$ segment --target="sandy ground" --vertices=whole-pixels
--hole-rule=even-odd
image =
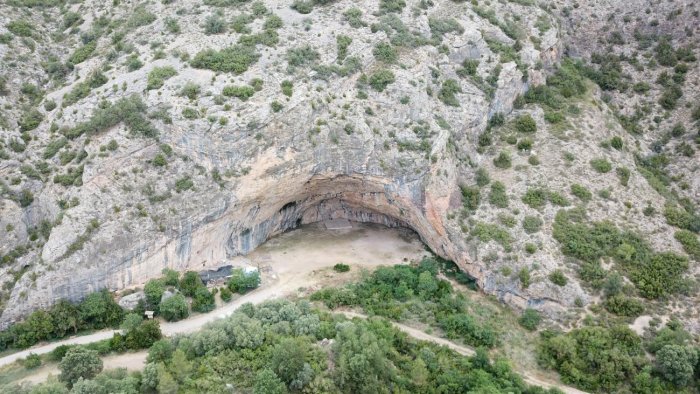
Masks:
[[[105,369],[111,369],[124,368],[130,371],[139,371],[143,369],[146,363],[147,351],[139,351],[141,352],[119,354],[103,357],[103,364]],[[56,376],[60,374],[57,363],[54,363],[49,365],[40,367],[34,373],[19,380],[18,383],[22,383],[25,382],[35,384],[43,382],[51,375]]]

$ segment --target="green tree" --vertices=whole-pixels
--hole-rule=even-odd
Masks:
[[[78,307],[63,299],[53,305],[49,313],[52,315],[54,331],[53,335],[59,338],[64,337],[70,330],[74,334],[78,332],[80,320]]]
[[[215,308],[215,299],[213,295],[206,287],[202,286],[197,288],[194,295],[192,305],[192,310],[198,312],[205,313],[210,311]]]
[[[309,346],[303,339],[297,338],[288,338],[283,340],[272,349],[272,355],[270,361],[270,367],[277,377],[283,381],[288,385],[292,383],[298,376],[306,364],[307,355],[309,352]]]
[[[678,387],[684,387],[693,381],[694,369],[698,361],[698,354],[697,350],[689,346],[671,345],[666,345],[657,352],[656,357],[656,366],[663,377]]]
[[[198,288],[203,286],[203,283],[197,272],[191,271],[187,271],[183,276],[179,284],[179,288],[183,295],[189,297],[193,297],[197,289]]]
[[[253,392],[256,394],[283,394],[287,392],[287,389],[284,383],[274,372],[269,369],[265,369],[257,373],[255,380],[255,384]]]
[[[161,298],[165,290],[165,285],[163,279],[150,279],[144,287],[144,291],[149,307],[151,307],[156,311],[161,301]]]
[[[189,315],[189,311],[187,303],[185,297],[181,294],[176,294],[168,298],[163,301],[160,306],[160,313],[162,317],[168,321],[177,321],[187,317]]]
[[[91,379],[103,370],[103,363],[98,354],[97,351],[91,350],[81,346],[77,346],[68,350],[59,364],[59,368],[61,372],[59,379],[64,382],[70,387],[80,378],[87,379]]]
[[[541,320],[541,317],[538,311],[533,309],[529,308],[524,310],[519,320],[519,324],[523,327],[530,331],[536,330]]]
[[[106,290],[89,294],[81,303],[79,307],[81,320],[91,327],[97,329],[109,327],[114,327],[121,323],[124,313],[122,309],[114,300],[111,294]]]

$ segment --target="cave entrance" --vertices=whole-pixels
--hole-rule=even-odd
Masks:
[[[339,263],[348,264],[355,267],[371,268],[383,265],[391,265],[418,261],[429,254],[421,240],[413,230],[403,227],[388,227],[381,224],[349,221],[350,226],[337,229],[328,229],[324,220],[303,225],[272,237],[244,256],[237,256],[232,258],[233,265],[246,265],[258,267],[266,276],[278,279],[282,288],[287,287],[291,290],[312,284],[314,274]]]

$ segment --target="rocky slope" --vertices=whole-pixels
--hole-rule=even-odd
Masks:
[[[468,2],[383,0],[318,2],[206,0],[119,3],[16,0],[2,5],[0,54],[2,142],[0,224],[3,288],[3,325],[61,298],[77,299],[99,288],[119,289],[146,281],[167,267],[182,270],[218,265],[225,257],[247,253],[273,235],[304,223],[337,217],[413,228],[434,252],[459,264],[486,291],[517,307],[534,307],[561,319],[589,303],[591,293],[577,279],[576,266],[565,258],[551,232],[555,215],[563,204],[531,205],[523,198],[531,188],[557,193],[574,202],[569,185],[578,184],[597,193],[587,207],[590,220],[608,219],[649,239],[655,250],[683,251],[666,219],[642,213],[648,205],[662,212],[667,199],[637,172],[635,156],[647,141],[625,131],[604,93],[588,81],[587,94],[569,99],[565,124],[551,124],[541,103],[522,104],[521,95],[553,73],[565,48],[582,39],[559,28],[559,12],[524,1],[476,5]],[[475,208],[473,186],[485,172],[505,186],[505,202],[489,202],[488,187],[479,192]],[[600,173],[588,163],[601,158],[632,171],[623,188],[614,172]],[[523,139],[516,124],[526,117],[534,120],[537,132]],[[569,278],[564,287],[547,280],[554,271]],[[623,140],[624,150],[600,143],[615,136]],[[530,274],[529,287],[517,274],[525,269]],[[497,158],[504,153],[511,158],[507,169]],[[487,129],[492,143],[481,143]],[[532,147],[512,144],[528,139]]]

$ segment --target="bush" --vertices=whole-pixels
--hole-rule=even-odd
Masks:
[[[521,316],[518,321],[520,325],[530,331],[536,330],[541,321],[541,317],[538,311],[533,309],[529,308],[524,310]]]
[[[391,83],[395,82],[395,76],[393,72],[387,69],[380,69],[372,74],[369,78],[369,83],[371,87],[375,90],[379,92],[383,92]]]
[[[501,151],[499,155],[493,161],[494,165],[498,168],[505,169],[507,169],[511,167],[512,163],[510,155],[507,151]]]
[[[179,289],[185,296],[192,297],[194,296],[197,289],[204,286],[204,285],[198,273],[193,271],[187,271],[183,276],[179,284]]]
[[[522,267],[518,273],[518,280],[520,280],[520,284],[522,285],[524,289],[526,289],[531,286],[530,285],[530,270],[526,268],[528,267]]]
[[[281,87],[282,93],[286,96],[291,97],[293,93],[293,82],[288,80],[286,80],[281,83]]]
[[[186,300],[184,296],[180,294],[176,294],[162,301],[159,306],[160,314],[165,320],[170,321],[177,321],[185,318],[189,316],[189,309]]]
[[[620,316],[633,317],[639,316],[643,313],[644,309],[642,302],[636,299],[622,295],[616,295],[606,299],[603,304],[606,310],[612,313]]]
[[[180,95],[186,97],[191,100],[195,100],[199,94],[201,90],[201,87],[197,84],[190,81],[188,81],[183,87],[180,92]]]
[[[456,93],[461,93],[462,91],[461,87],[458,81],[451,79],[449,79],[443,82],[441,89],[438,94],[438,98],[445,104],[451,106],[457,107],[461,105],[460,104],[456,97]]]
[[[214,296],[206,287],[202,286],[196,289],[191,307],[193,311],[204,313],[211,311],[215,308],[215,301]]]
[[[126,98],[121,99],[112,104],[104,102],[93,112],[92,116],[88,121],[79,124],[63,133],[70,139],[74,139],[84,134],[93,135],[112,127],[123,121],[133,134],[138,136],[153,137],[157,136],[157,130],[142,116],[146,110],[146,106],[138,95],[133,95]]]
[[[611,171],[612,170],[612,166],[610,162],[603,158],[597,158],[591,160],[590,163],[594,170],[595,170],[600,173],[606,173]]]
[[[223,301],[227,303],[231,301],[233,293],[231,291],[228,287],[224,287],[220,288],[220,296],[222,300]]]
[[[523,196],[522,200],[524,203],[532,208],[537,209],[544,207],[548,200],[548,193],[545,189],[539,188],[529,188]]]
[[[380,0],[380,11],[383,13],[398,12],[400,13],[406,5],[405,0]]]
[[[568,281],[565,275],[558,269],[551,272],[548,277],[551,282],[558,286],[562,287],[566,285]]]
[[[537,131],[537,125],[534,119],[528,114],[519,116],[515,119],[514,125],[516,130],[523,133],[533,133]]]
[[[287,60],[289,65],[291,68],[309,65],[313,63],[319,59],[320,55],[317,51],[310,46],[306,45],[301,47],[289,49],[287,52]]]
[[[96,49],[96,41],[92,41],[75,50],[68,59],[68,62],[72,64],[78,64],[83,62],[89,58]]]
[[[495,206],[499,208],[506,208],[508,205],[508,198],[506,192],[506,188],[504,184],[498,181],[494,181],[491,185],[489,196],[489,200],[490,204]]]
[[[247,273],[240,269],[235,269],[232,271],[232,275],[227,285],[230,290],[235,293],[243,294],[253,289],[257,288],[260,284],[260,275],[258,271]]]
[[[372,53],[376,59],[380,61],[388,64],[392,64],[396,62],[398,57],[397,53],[394,47],[390,43],[386,42],[382,42],[375,45]]]
[[[470,187],[462,185],[460,188],[462,193],[462,199],[464,207],[470,211],[474,211],[478,209],[480,202],[480,189],[477,187]]]
[[[236,97],[243,101],[246,101],[255,94],[255,89],[250,86],[235,86],[229,85],[224,87],[222,91],[222,95],[229,97]]]
[[[588,189],[583,186],[579,184],[572,184],[571,187],[571,192],[574,196],[578,197],[581,201],[586,202],[590,201],[592,198],[592,194]]]
[[[31,22],[24,20],[15,20],[17,21],[12,21],[8,23],[5,27],[13,34],[17,36],[24,37],[32,37],[34,30],[33,24]]]
[[[158,89],[164,85],[165,80],[177,75],[177,71],[173,68],[169,66],[163,67],[156,67],[151,70],[148,75],[147,80],[147,90]]]
[[[210,49],[204,50],[197,53],[190,63],[193,68],[208,69],[219,72],[231,72],[236,74],[240,74],[246,71],[253,64],[257,61],[260,55],[256,53],[254,47],[242,45],[237,45],[217,51]]]
[[[220,16],[216,15],[211,15],[206,18],[204,25],[204,30],[205,34],[209,35],[225,33],[226,29],[226,22]]]
[[[20,131],[24,132],[33,130],[37,128],[43,120],[45,116],[41,112],[36,109],[32,109],[22,114],[22,116],[19,121]]]
[[[686,230],[678,230],[674,235],[675,239],[679,241],[683,247],[684,251],[693,259],[700,262],[700,242],[698,239],[697,235],[690,231]]]
[[[38,368],[42,364],[40,356],[34,353],[30,353],[22,362],[23,366],[27,369],[33,369]]]
[[[350,271],[350,266],[346,264],[340,263],[336,264],[335,264],[333,268],[335,272],[346,272]]]
[[[308,14],[312,12],[314,4],[314,0],[294,0],[294,1],[291,6],[291,8],[298,12],[302,14]]]
[[[522,222],[522,226],[526,233],[531,234],[535,233],[540,231],[543,221],[539,217],[535,216],[525,216]]]
[[[67,383],[69,387],[80,379],[93,379],[103,368],[103,364],[97,352],[80,346],[76,346],[68,350],[59,365],[61,372],[59,376],[60,380]]]

